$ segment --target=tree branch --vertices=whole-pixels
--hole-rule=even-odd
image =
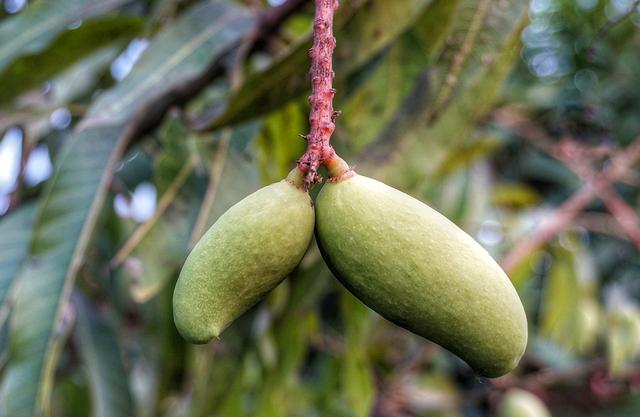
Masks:
[[[563,162],[584,182],[584,186],[562,205],[555,212],[536,232],[532,238],[528,238],[519,243],[503,260],[503,266],[508,272],[516,267],[527,255],[553,238],[576,218],[593,199],[600,198],[636,246],[640,247],[640,222],[631,207],[616,193],[611,184],[626,177],[629,170],[640,157],[640,137],[625,150],[620,151],[614,156],[610,167],[602,173],[596,173],[590,166],[594,158],[608,154],[610,150],[599,147],[587,149],[572,140],[564,140],[559,146],[537,125],[529,121],[519,113],[507,110],[497,111],[494,117],[501,125],[515,130],[520,136],[540,149]]]
[[[305,175],[304,185],[307,190],[323,180],[316,172],[321,165],[326,165],[332,176],[338,176],[349,170],[348,166],[338,157],[330,144],[330,139],[335,129],[335,119],[341,114],[333,110],[333,99],[336,92],[333,86],[334,73],[332,60],[336,42],[333,32],[333,21],[335,12],[339,5],[338,0],[316,0],[316,6],[313,30],[313,45],[310,51],[312,62],[310,71],[312,86],[312,93],[309,99],[311,109],[309,118],[310,134],[303,136],[307,141],[307,151],[298,161],[298,167]]]
[[[516,267],[531,253],[551,240],[578,216],[587,206],[591,201],[610,187],[611,183],[618,181],[625,176],[627,171],[640,159],[640,138],[638,138],[625,149],[616,153],[612,159],[610,166],[602,172],[587,180],[580,190],[579,190],[555,211],[553,215],[544,222],[534,234],[518,243],[503,259],[502,266],[507,272],[511,271]]]

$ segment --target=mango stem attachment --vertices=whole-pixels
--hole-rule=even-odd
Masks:
[[[308,190],[323,179],[316,172],[321,165],[327,166],[332,177],[331,167],[339,171],[340,164],[333,159],[337,158],[346,165],[342,159],[338,157],[330,143],[330,139],[335,129],[335,119],[341,114],[333,110],[333,99],[336,92],[333,86],[334,75],[332,57],[337,42],[333,34],[333,21],[335,12],[339,6],[339,2],[335,0],[315,0],[315,16],[313,28],[313,45],[309,52],[312,62],[310,72],[312,87],[312,93],[309,99],[311,109],[309,118],[310,126],[310,134],[302,136],[307,140],[307,149],[305,153],[298,161],[298,167],[305,175],[304,188]],[[338,175],[344,173],[340,171]]]

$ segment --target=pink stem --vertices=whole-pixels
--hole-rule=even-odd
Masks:
[[[330,139],[335,129],[335,119],[340,113],[333,110],[333,99],[335,95],[335,90],[332,85],[335,74],[333,70],[332,56],[336,45],[336,40],[333,34],[333,22],[334,14],[339,5],[338,0],[315,0],[316,6],[313,33],[313,45],[310,52],[312,63],[310,72],[312,84],[312,93],[308,100],[311,106],[309,121],[310,125],[310,133],[304,137],[307,141],[307,149],[305,153],[298,161],[298,167],[305,174],[304,187],[309,190],[313,185],[322,181],[316,170],[322,165],[327,165],[330,169],[330,174],[334,175],[330,167],[336,164],[332,160],[338,157],[330,144]]]

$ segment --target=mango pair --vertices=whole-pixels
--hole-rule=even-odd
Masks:
[[[205,343],[216,337],[234,320],[280,283],[299,263],[308,247],[314,231],[324,259],[336,277],[360,300],[387,319],[450,350],[464,360],[481,376],[494,377],[507,373],[516,366],[525,349],[527,340],[527,323],[523,307],[508,277],[485,250],[467,234],[435,210],[406,194],[375,180],[353,173],[326,183],[317,198],[315,214],[310,196],[302,188],[302,173],[295,168],[285,180],[265,187],[244,199],[226,212],[203,237],[190,254],[182,270],[174,292],[174,319],[179,332],[191,343]]]

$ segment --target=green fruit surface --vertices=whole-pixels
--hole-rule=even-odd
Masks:
[[[264,295],[278,285],[298,264],[305,253],[313,235],[314,219],[314,210],[309,194],[284,180],[258,190],[235,205],[222,215],[194,247],[183,267],[176,285],[173,298],[174,320],[177,328],[184,338],[193,343],[205,343],[216,337],[234,320],[260,300]]]
[[[323,186],[316,202],[316,236],[324,258],[338,279],[355,295],[371,308],[389,320],[443,346],[463,359],[481,376],[494,377],[507,373],[516,366],[525,349],[527,341],[527,322],[522,304],[508,277],[486,251],[468,235],[446,218],[425,204],[387,185],[361,175],[355,175],[350,178]]]
[[[530,392],[519,389],[512,389],[507,392],[500,403],[499,412],[499,417],[551,417],[551,414],[545,404],[536,396]]]

